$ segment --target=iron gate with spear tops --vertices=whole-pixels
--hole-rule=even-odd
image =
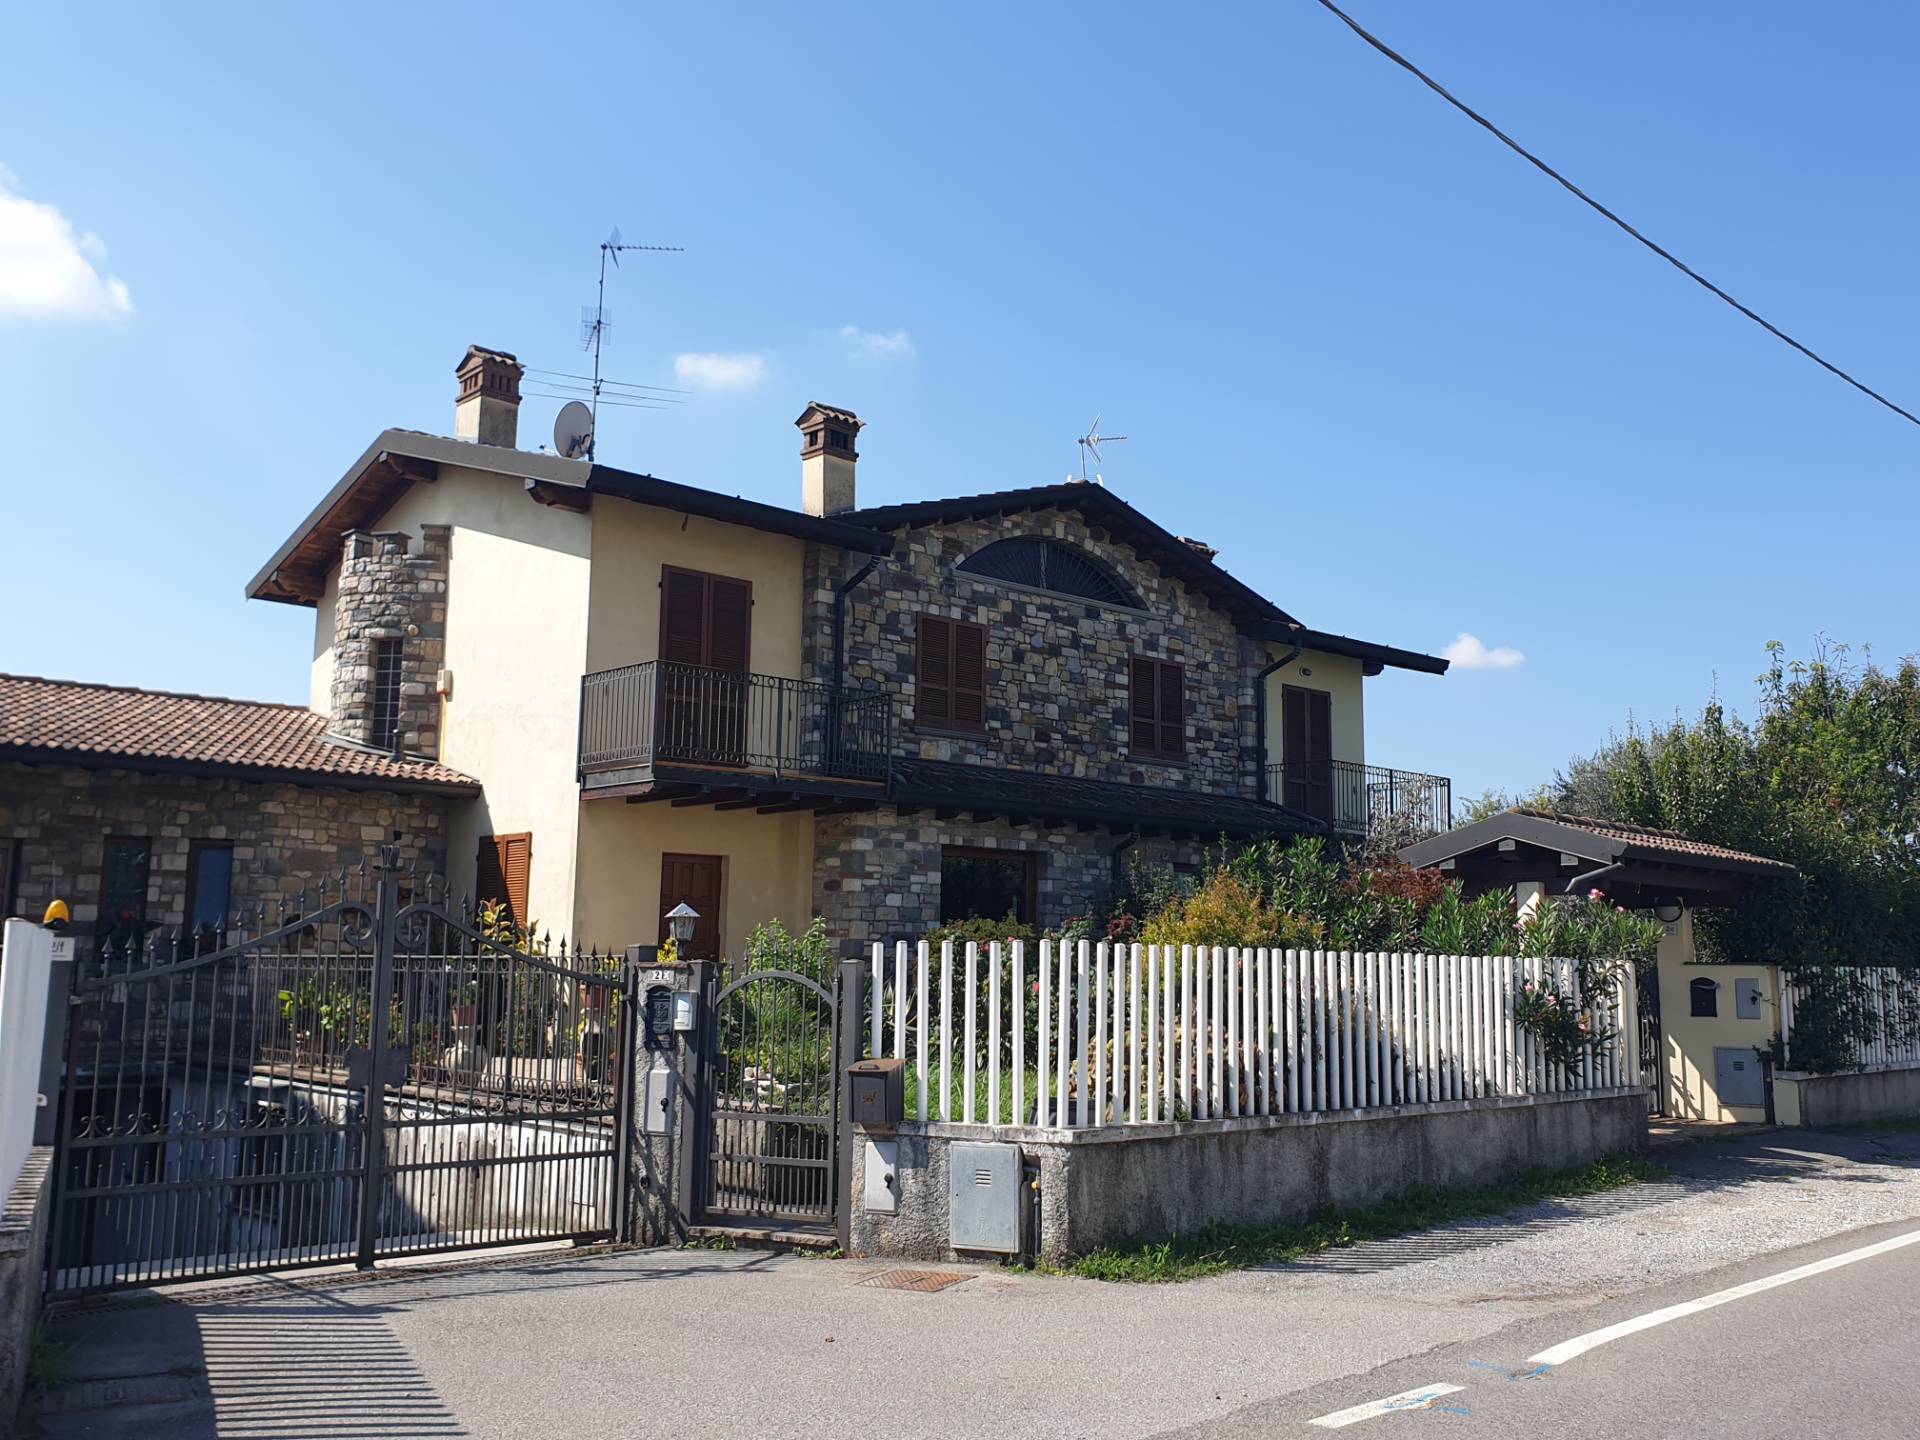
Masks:
[[[415,903],[388,851],[381,866],[322,889],[309,911],[300,901],[257,913],[247,936],[137,937],[78,969],[72,993],[56,1166],[49,1291],[70,1292],[427,1253],[550,1240],[624,1239],[635,1016],[628,970],[620,958],[551,947],[429,899]]]

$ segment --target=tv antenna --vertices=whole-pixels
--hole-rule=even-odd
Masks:
[[[598,408],[603,384],[601,373],[601,350],[612,319],[603,303],[608,259],[619,269],[621,252],[635,251],[681,253],[685,247],[626,243],[617,224],[607,239],[599,245],[600,257],[596,305],[592,307],[583,307],[581,335],[583,346],[593,355],[590,414],[592,422],[585,441],[584,459],[593,460]]]
[[[1128,440],[1124,435],[1101,435],[1099,431],[1100,415],[1096,416],[1087,433],[1078,439],[1081,461],[1081,483],[1088,482],[1087,462],[1089,451],[1097,468],[1101,462],[1100,445]],[[1096,470],[1094,479],[1104,485],[1104,480]]]

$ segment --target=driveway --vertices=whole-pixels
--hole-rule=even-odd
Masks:
[[[1920,1131],[1777,1132],[1663,1152],[1672,1180],[1332,1253],[1314,1261],[1168,1286],[1121,1286],[990,1269],[693,1250],[538,1256],[364,1279],[313,1276],[143,1295],[66,1314],[55,1326],[68,1363],[42,1418],[44,1436],[206,1437],[767,1435],[1109,1435],[1303,1433],[1311,1416],[1433,1380],[1424,1360],[1464,1377],[1471,1400],[1390,1423],[1430,1423],[1494,1403],[1481,1382],[1536,1340],[1548,1345],[1664,1298],[1687,1300],[1729,1277],[1749,1277],[1913,1226],[1920,1217]],[[1860,1326],[1913,1335],[1918,1247],[1713,1311],[1714,1320],[1671,1325],[1673,1343],[1738,1345],[1728,1326],[1778,1312],[1781,1296],[1823,1297]],[[968,1276],[934,1292],[874,1283],[898,1267]],[[1514,1434],[1546,1421],[1508,1393]]]

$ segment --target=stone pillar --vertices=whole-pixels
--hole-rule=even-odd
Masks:
[[[710,997],[710,962],[656,966],[658,946],[629,946],[629,966],[636,988],[633,1004],[624,1012],[642,1028],[632,1050],[632,1067],[625,1080],[632,1092],[629,1176],[625,1199],[628,1211],[624,1233],[636,1244],[652,1245],[684,1242],[697,1197],[694,1185],[703,1098],[700,1092],[699,1045],[706,1018],[701,1007]],[[647,992],[664,986],[670,995],[690,992],[696,996],[695,1030],[685,1033],[671,1030],[671,1000],[665,1017],[667,1050],[649,1050],[645,1033]],[[672,1131],[666,1134],[647,1133],[647,1112],[650,1101],[649,1071],[665,1070],[672,1111]]]
[[[393,745],[406,753],[437,758],[441,750],[439,678],[444,661],[451,526],[423,525],[419,554],[410,553],[411,537],[404,532],[349,532],[345,540],[335,610],[334,663],[330,710],[331,732],[355,743]],[[397,734],[391,742],[376,733],[376,678],[382,641],[397,642],[401,661]]]

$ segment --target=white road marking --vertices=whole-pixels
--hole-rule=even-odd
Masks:
[[[1580,1335],[1529,1357],[1531,1363],[1557,1366],[1606,1343],[1758,1293],[1908,1246],[1920,1243],[1920,1231],[1915,1231],[1678,1304]]]
[[[1435,1384],[1351,1407],[1316,1418],[1308,1423],[1325,1428],[1342,1428],[1368,1418],[1397,1411],[1425,1409],[1440,1397],[1461,1391],[1463,1386],[1452,1384]]]

